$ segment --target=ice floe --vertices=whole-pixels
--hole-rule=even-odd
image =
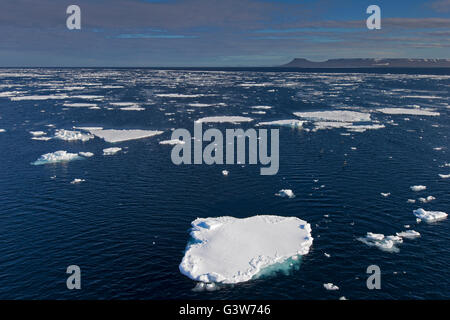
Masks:
[[[64,103],[63,105],[64,107],[81,108],[85,108],[83,107],[90,108],[97,107],[97,104],[85,103]]]
[[[327,283],[323,284],[323,285],[326,290],[334,291],[339,290],[339,287],[338,286],[333,284],[334,283]]]
[[[428,109],[408,108],[380,108],[382,109],[377,109],[377,111],[385,114],[396,115],[412,115],[431,116],[440,116],[440,112],[436,112],[432,109]]]
[[[103,149],[103,155],[113,155],[121,151],[122,149],[123,148],[116,147],[113,147],[109,148]]]
[[[79,154],[80,156],[88,158],[94,156],[94,153],[90,152],[79,152]]]
[[[194,280],[209,283],[236,283],[249,281],[263,269],[272,265],[282,263],[291,258],[307,254],[312,243],[311,228],[307,222],[295,217],[267,216],[257,216],[241,219],[226,216],[215,218],[198,218],[192,222],[191,234],[192,239],[187,246],[185,254],[179,266],[180,272]]]
[[[36,165],[41,165],[49,163],[67,162],[69,161],[83,159],[78,154],[74,153],[69,153],[66,151],[56,151],[56,152],[44,154],[39,157],[36,161],[31,164]]]
[[[162,134],[164,131],[148,130],[138,130],[140,129],[133,130],[129,130],[123,129],[125,130],[108,129],[86,128],[79,128],[85,130],[89,132],[95,136],[105,140],[105,141],[110,143],[114,143],[131,140],[140,139],[146,138]]]
[[[248,117],[236,116],[215,116],[211,117],[206,117],[196,120],[197,123],[232,123],[249,122],[253,121],[253,119]]]
[[[69,96],[64,94],[60,94],[62,95],[42,95],[24,96],[10,97],[10,100],[13,101],[23,101],[30,100],[34,101],[45,100],[66,99],[70,97]]]
[[[417,192],[422,191],[427,189],[427,187],[422,185],[414,185],[416,186],[412,186],[409,188],[413,191]]]
[[[450,178],[450,174],[439,174],[439,177],[443,179],[447,179]]]
[[[159,142],[159,144],[164,145],[176,145],[185,144],[185,141],[177,139],[173,139],[171,140],[164,140]]]
[[[435,222],[446,219],[448,215],[447,213],[439,211],[427,211],[421,208],[418,209],[413,211],[414,215],[418,218],[425,221],[425,222],[430,223]]]
[[[295,196],[294,192],[290,189],[283,189],[279,191],[277,192],[279,193],[275,193],[275,195],[281,197],[286,198],[284,197],[290,198],[294,198]]]
[[[43,131],[30,131],[30,134],[35,137],[46,135],[47,133]]]
[[[371,121],[371,117],[370,113],[366,113],[354,111],[342,110],[335,110],[331,111],[323,111],[301,112],[294,112],[294,115],[298,117],[319,121],[343,122],[347,122],[351,123],[356,122],[367,122]]]
[[[75,141],[79,140],[84,142],[94,138],[94,136],[90,134],[85,134],[79,131],[73,131],[62,129],[58,129],[60,130],[56,130],[54,137],[56,139],[67,141]]]
[[[306,121],[302,121],[295,119],[289,119],[287,120],[279,120],[264,122],[260,122],[256,125],[259,126],[283,126],[295,128],[301,128],[305,122]]]
[[[3,133],[7,131],[4,129],[0,129],[0,133]]]
[[[416,238],[421,236],[420,233],[414,230],[409,230],[405,231],[396,233],[396,235],[402,238],[411,239]]]
[[[398,235],[394,236],[386,236],[382,234],[378,234],[370,232],[367,232],[366,236],[358,238],[356,239],[369,246],[374,246],[384,251],[391,252],[399,252],[399,249],[395,246],[403,242],[402,238]]]
[[[427,203],[432,201],[436,199],[434,196],[429,196],[425,198],[423,197],[419,198],[418,200],[423,203]]]
[[[73,184],[79,184],[86,181],[85,180],[85,179],[76,178],[77,179],[75,179],[69,183]]]

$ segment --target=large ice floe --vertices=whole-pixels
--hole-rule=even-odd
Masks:
[[[74,153],[69,153],[66,151],[56,151],[56,152],[44,154],[39,157],[36,161],[31,164],[36,165],[41,165],[51,163],[65,162],[83,159],[78,154]]]
[[[448,214],[444,212],[438,211],[427,211],[421,208],[418,209],[413,211],[414,215],[418,218],[428,223],[431,223],[443,220],[447,218]]]
[[[94,136],[90,134],[85,134],[79,131],[73,131],[62,129],[58,129],[60,130],[56,130],[54,137],[56,139],[58,139],[66,141],[75,141],[79,140],[84,142],[94,138]]]
[[[249,122],[253,121],[253,119],[248,117],[236,116],[215,116],[211,117],[206,117],[196,120],[197,123],[232,123]]]
[[[267,267],[282,263],[291,258],[297,259],[299,255],[304,255],[308,253],[313,241],[310,224],[296,217],[286,217],[267,215],[262,215],[241,219],[226,216],[214,218],[198,218],[192,222],[191,239],[179,267],[181,273],[194,280],[209,283],[226,283],[230,284],[248,281]]]
[[[82,127],[78,128],[89,132],[93,135],[99,138],[103,139],[107,142],[111,143],[115,143],[124,141],[140,139],[146,138],[162,134],[164,131],[150,130],[138,130],[140,129],[132,130],[125,130],[127,129],[121,130],[112,129],[92,128],[85,128]]]

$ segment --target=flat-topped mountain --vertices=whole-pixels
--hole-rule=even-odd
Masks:
[[[450,68],[450,59],[421,59],[399,58],[378,59],[370,58],[340,59],[331,59],[321,62],[316,62],[301,58],[296,58],[290,62],[281,66],[282,67],[307,68]]]

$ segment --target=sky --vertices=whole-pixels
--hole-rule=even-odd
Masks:
[[[397,1],[333,0],[149,0],[0,0],[0,67],[28,66],[39,67],[105,67],[185,67],[277,66],[288,62],[294,58],[305,58],[315,61],[321,61],[332,58],[450,58],[450,0],[406,0]],[[377,4],[381,9],[381,30],[369,30],[366,25],[368,5]],[[65,12],[69,5],[78,5],[81,10],[81,30],[69,30],[65,24],[69,15]]]

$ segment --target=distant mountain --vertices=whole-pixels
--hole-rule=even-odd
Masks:
[[[383,59],[368,58],[364,59],[359,58],[355,59],[331,59],[321,62],[316,62],[301,58],[296,58],[290,62],[281,66],[282,67],[305,68],[450,68],[450,59],[411,59],[405,58]]]

